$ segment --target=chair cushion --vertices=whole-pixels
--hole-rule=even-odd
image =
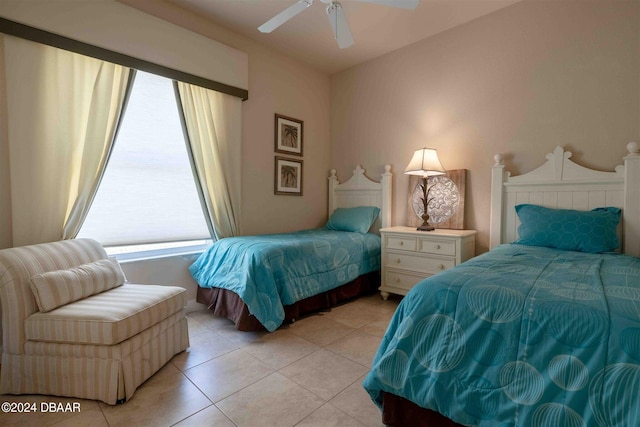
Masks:
[[[180,287],[170,286],[126,284],[63,306],[48,312],[37,312],[27,318],[25,324],[26,340],[64,343],[114,345],[134,336],[179,311],[184,309],[186,302],[186,290]]]
[[[66,269],[51,271],[32,276],[29,283],[40,311],[47,312],[71,302],[77,301],[121,285],[125,282],[125,276],[117,260],[109,258]]]

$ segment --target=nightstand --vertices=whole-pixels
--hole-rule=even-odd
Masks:
[[[417,231],[414,227],[396,226],[381,229],[382,249],[382,284],[379,289],[384,300],[388,299],[389,293],[404,295],[421,280],[462,263],[475,255],[475,230],[459,230],[437,229],[429,232]]]

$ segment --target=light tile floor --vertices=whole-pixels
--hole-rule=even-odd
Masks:
[[[188,313],[191,346],[188,350],[176,356],[137,390],[132,399],[123,404],[112,406],[94,401],[44,396],[0,396],[0,402],[35,402],[38,413],[14,414],[0,413],[0,425],[77,426],[217,426],[298,426],[302,427],[323,426],[381,426],[380,412],[370,399],[361,384],[370,367],[375,352],[399,301],[396,297],[384,302],[378,294],[358,299],[328,311],[308,316],[271,333],[238,332],[228,320],[214,317],[207,309]],[[80,412],[41,412],[42,404],[80,402]]]

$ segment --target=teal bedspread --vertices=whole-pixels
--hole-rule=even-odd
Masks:
[[[252,314],[271,332],[282,324],[284,317],[284,306],[348,283],[360,276],[380,269],[380,237],[374,234],[312,229],[292,233],[225,238],[218,241],[192,264],[189,269],[196,282],[202,287],[219,287],[235,292],[245,303]]]
[[[640,258],[615,254],[589,254],[513,244],[500,246],[455,268],[424,280],[409,292],[401,302],[380,345],[371,369],[363,384],[373,400],[380,406],[382,390],[406,398],[422,407],[434,410],[463,425],[495,427],[528,426],[608,426],[621,427],[640,426]]]

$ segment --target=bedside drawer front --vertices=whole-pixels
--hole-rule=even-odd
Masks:
[[[443,271],[454,266],[456,261],[453,259],[444,259],[432,258],[416,255],[393,253],[386,253],[385,265],[391,268],[409,270],[422,273],[433,274]]]
[[[418,247],[417,251],[419,252],[442,255],[451,256],[455,256],[456,252],[456,241],[431,240],[423,239],[419,239]]]
[[[411,251],[415,252],[417,248],[416,238],[414,237],[395,236],[387,236],[386,243],[386,247],[390,249],[395,249]]]
[[[390,286],[396,288],[400,288],[408,291],[419,282],[425,278],[420,276],[390,271],[387,271],[385,275],[384,281],[385,285]]]

